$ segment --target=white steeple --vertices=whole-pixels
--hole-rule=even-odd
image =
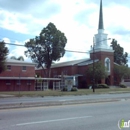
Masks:
[[[102,0],[100,2],[100,7],[99,16],[99,20],[98,31],[99,33],[103,33],[104,31],[103,16],[102,7]]]
[[[98,50],[96,51],[101,50],[99,51],[106,49],[110,49],[110,50],[112,49],[108,46],[107,42],[108,38],[107,39],[107,34],[104,33],[104,29],[103,16],[102,1],[103,0],[100,0],[100,6],[99,17],[98,32],[99,33],[94,36],[94,45],[95,43],[94,47],[95,51]]]

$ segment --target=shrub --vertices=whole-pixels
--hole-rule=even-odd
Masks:
[[[88,84],[87,87],[88,89],[92,88],[92,84]]]
[[[75,85],[72,86],[77,88],[77,86]]]
[[[127,88],[127,86],[123,84],[119,84],[119,87],[122,88]]]
[[[65,87],[61,90],[64,91],[68,91],[67,87]]]
[[[77,91],[78,90],[77,87],[73,87],[72,86],[71,91]]]
[[[98,88],[108,88],[110,87],[106,84],[99,84],[95,87]]]

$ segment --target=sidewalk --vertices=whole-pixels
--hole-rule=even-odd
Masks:
[[[112,102],[121,101],[130,100],[130,92],[128,91],[118,91],[120,92],[114,91],[112,91],[108,93],[93,94],[85,95],[71,95],[65,96],[67,95],[59,96],[47,96],[29,97],[24,96],[22,97],[15,97],[15,95],[8,94],[10,95],[4,94],[0,94],[0,109],[5,109],[22,108],[32,107],[51,106],[67,105],[82,104],[99,103]]]
[[[14,95],[2,94],[0,94],[0,98],[1,97],[5,98],[14,97]]]

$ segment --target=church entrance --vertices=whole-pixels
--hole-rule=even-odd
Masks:
[[[110,85],[110,74],[105,80],[105,84]]]

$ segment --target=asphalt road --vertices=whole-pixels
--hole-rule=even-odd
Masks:
[[[94,94],[90,95],[76,96],[66,96],[52,97],[54,96],[50,97],[19,97],[21,98],[16,97],[4,98],[0,98],[0,105],[9,104],[25,103],[33,103],[37,102],[35,103],[42,102],[57,101],[67,101],[82,100],[91,100],[106,99],[130,99],[130,93],[122,93],[120,94]]]
[[[123,101],[114,102],[86,104],[58,106],[44,107],[24,108],[0,110],[0,130],[119,130],[118,125],[118,121],[122,119],[126,121],[130,120],[130,100],[121,100]]]

